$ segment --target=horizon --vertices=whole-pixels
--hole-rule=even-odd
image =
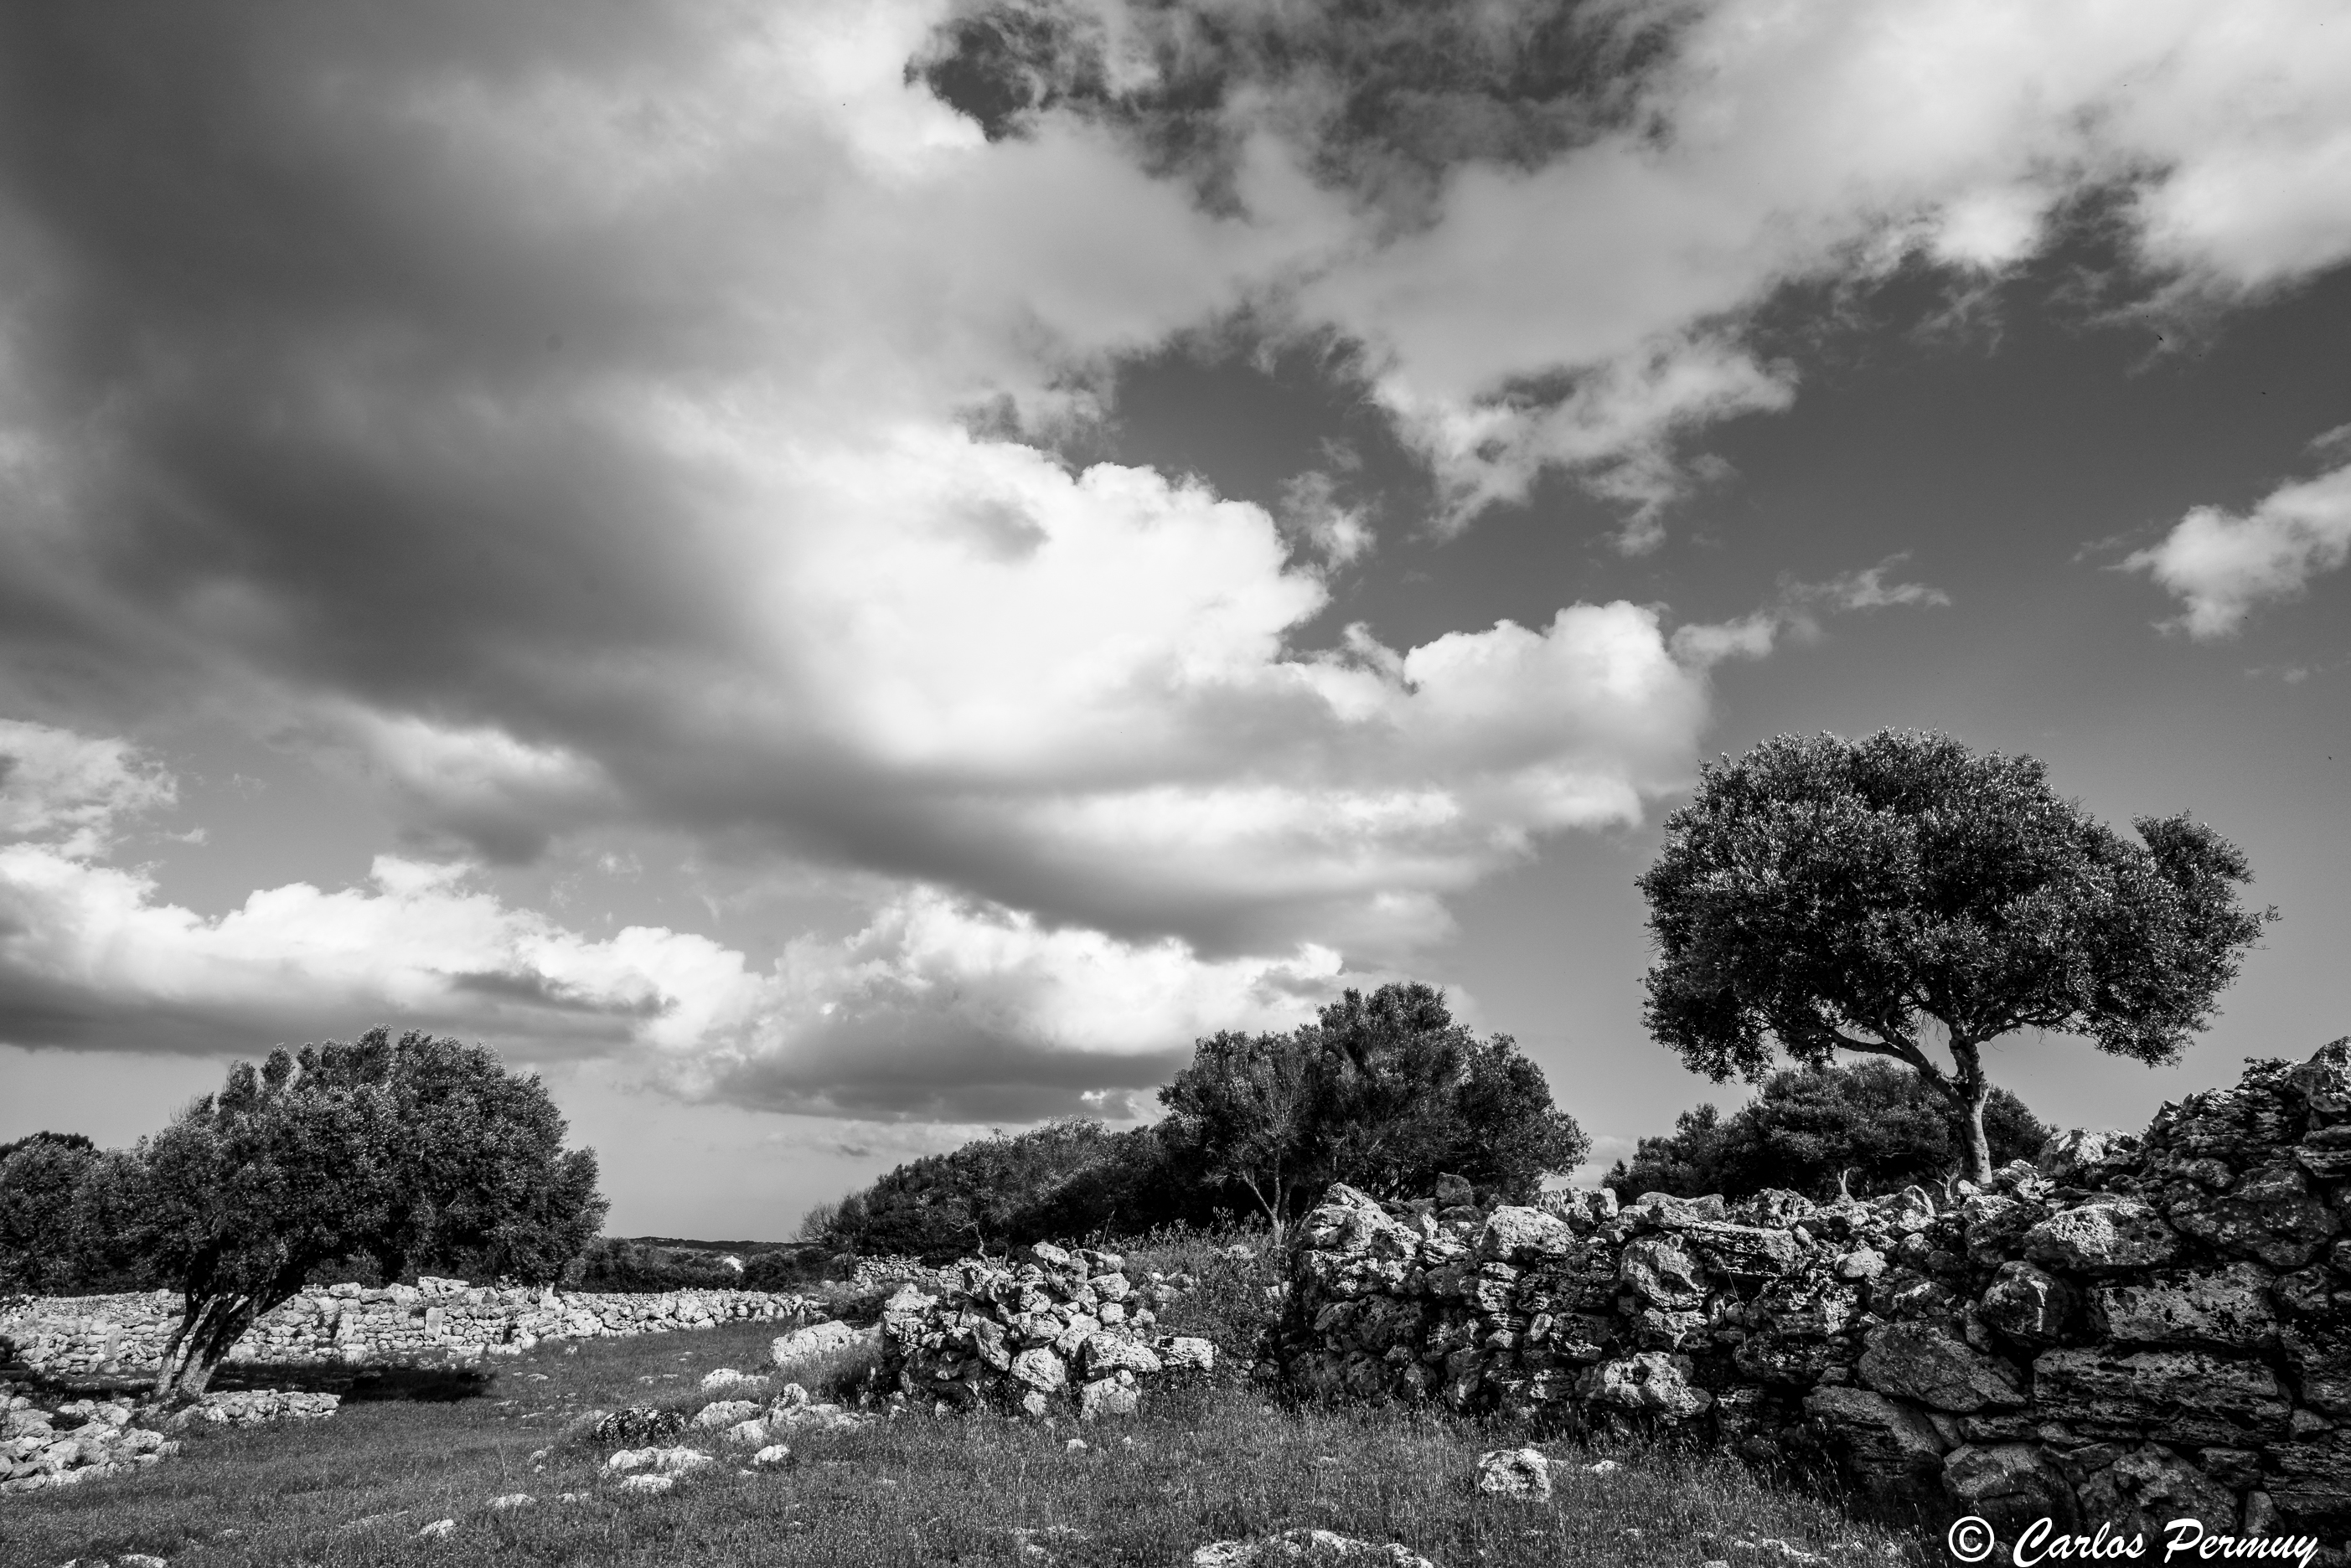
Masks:
[[[1132,1125],[1203,1034],[1295,1027],[1345,988],[1427,981],[1473,1030],[1512,1034],[1593,1142],[1586,1180],[1691,1107],[1750,1096],[1689,1073],[1642,1029],[1643,872],[1702,763],[1779,734],[1920,727],[2045,763],[2053,786],[2112,826],[2186,808],[2247,852],[2273,925],[2181,1062],[2158,1069],[2024,1033],[1987,1048],[1991,1077],[2054,1127],[2139,1127],[2160,1104],[2351,1033],[2333,981],[2351,899],[2351,27],[2320,4],[1849,7],[1796,15],[1700,5],[1282,8],[1069,4],[580,7],[515,8],[47,10],[0,20],[0,1143],[45,1127],[123,1146],[272,1046],[413,1027],[482,1042],[538,1075],[602,1168],[611,1236],[771,1236],[902,1161],[1070,1114]]]

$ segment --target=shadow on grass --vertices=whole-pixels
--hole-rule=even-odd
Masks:
[[[263,1389],[334,1393],[350,1404],[402,1402],[448,1404],[482,1397],[491,1390],[496,1374],[474,1366],[429,1365],[357,1367],[329,1363],[224,1366],[210,1386],[216,1392]]]

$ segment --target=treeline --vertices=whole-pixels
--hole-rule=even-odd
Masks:
[[[601,1238],[591,1242],[562,1274],[564,1288],[592,1292],[649,1293],[689,1289],[793,1290],[846,1269],[831,1249],[818,1244],[740,1244],[722,1251],[712,1247],[646,1238]],[[731,1255],[739,1260],[739,1267],[730,1266],[725,1260]]]
[[[908,1162],[811,1219],[812,1238],[846,1251],[943,1259],[1036,1241],[1136,1232],[1170,1223],[1203,1224],[1243,1215],[1283,1228],[1335,1179],[1385,1196],[1428,1191],[1442,1175],[1462,1178],[1489,1199],[1531,1199],[1544,1177],[1573,1168],[1590,1146],[1575,1120],[1554,1106],[1541,1072],[1503,1033],[1479,1038],[1453,1020],[1439,992],[1427,985],[1396,982],[1367,995],[1352,991],[1322,1010],[1315,1023],[1287,1033],[1222,1033],[1197,1042],[1193,1061],[1158,1096],[1167,1114],[1154,1126],[1119,1131],[1079,1117]]]

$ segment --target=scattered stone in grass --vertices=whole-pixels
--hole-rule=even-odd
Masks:
[[[758,1414],[760,1407],[755,1401],[745,1399],[727,1399],[706,1404],[694,1417],[693,1425],[698,1428],[712,1430],[732,1427],[749,1420]]]
[[[1065,1440],[1063,1446],[1066,1451],[1074,1453],[1086,1450],[1088,1446],[1084,1439],[1078,1438],[1071,1438]]]
[[[368,1515],[350,1521],[341,1527],[348,1532],[370,1528],[404,1517],[411,1511],[403,1509]],[[225,1535],[234,1535],[239,1532],[232,1529],[221,1532]]]
[[[770,1444],[759,1449],[752,1457],[752,1465],[761,1468],[772,1468],[783,1465],[790,1459],[791,1450],[788,1446],[781,1444]]]
[[[550,1459],[553,1450],[549,1448],[542,1448],[532,1452],[528,1457],[528,1462],[534,1466],[542,1465]]]
[[[619,1473],[646,1470],[671,1473],[682,1473],[707,1467],[716,1463],[711,1455],[685,1447],[651,1448],[616,1451],[607,1461],[607,1469]]]
[[[1218,1542],[1196,1549],[1190,1560],[1193,1568],[1269,1568],[1290,1563],[1341,1564],[1350,1568],[1435,1568],[1428,1559],[1396,1542],[1378,1543],[1345,1536],[1327,1530],[1300,1528],[1260,1539]]]
[[[621,1490],[637,1494],[658,1494],[669,1492],[675,1486],[674,1478],[666,1475],[650,1474],[634,1474],[623,1478],[620,1484]]]
[[[1341,1462],[1335,1456],[1317,1456],[1311,1462],[1316,1468],[1333,1469],[1338,1468]]]
[[[1611,1459],[1602,1459],[1585,1467],[1588,1473],[1602,1475],[1612,1473],[1622,1468],[1617,1461]]]
[[[549,1381],[549,1375],[541,1373],[533,1372],[521,1375],[526,1380],[538,1381]]]
[[[558,1494],[555,1501],[564,1504],[574,1504],[586,1502],[590,1501],[592,1494],[585,1492],[569,1491]]]
[[[532,1494],[518,1492],[510,1494],[502,1494],[488,1501],[487,1507],[494,1511],[507,1511],[533,1505],[537,1500]]]
[[[418,1539],[435,1539],[452,1533],[456,1528],[456,1521],[451,1517],[425,1523],[416,1533]]]
[[[721,1367],[705,1375],[700,1383],[701,1389],[707,1394],[735,1387],[763,1387],[767,1380],[762,1375],[746,1372],[729,1367]]]
[[[684,1430],[685,1419],[680,1412],[661,1410],[647,1407],[629,1407],[619,1411],[601,1416],[593,1423],[592,1435],[598,1441],[645,1442],[677,1436]]]
[[[1529,1447],[1507,1450],[1498,1449],[1482,1454],[1478,1462],[1477,1489],[1483,1494],[1547,1501],[1553,1492],[1548,1459],[1538,1449]]]
[[[166,1559],[151,1554],[134,1552],[122,1554],[114,1559],[116,1568],[168,1568]]]
[[[756,1419],[746,1419],[728,1428],[723,1435],[723,1439],[737,1446],[758,1448],[767,1444],[768,1435],[766,1422]]]

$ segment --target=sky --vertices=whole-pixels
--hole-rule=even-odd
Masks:
[[[1640,1026],[1644,870],[1702,762],[1781,733],[1925,727],[2046,762],[2053,786],[2106,822],[2188,809],[2242,847],[2279,918],[2181,1061],[2153,1070],[2053,1034],[1996,1043],[1990,1069],[2057,1126],[2137,1126],[2163,1101],[2351,1032],[2337,977],[2351,889],[2351,20],[2325,0],[1240,4],[1238,0],[234,4],[181,2],[0,12],[0,1139],[45,1127],[129,1144],[248,1055],[389,1023],[480,1039],[542,1078],[603,1168],[612,1231],[766,1239],[900,1160],[1061,1115],[1140,1118],[1202,1033],[1292,1027],[1345,988],[1425,979],[1474,1027],[1513,1034],[1610,1161],[1692,1105],[1746,1093],[1689,1074]]]

